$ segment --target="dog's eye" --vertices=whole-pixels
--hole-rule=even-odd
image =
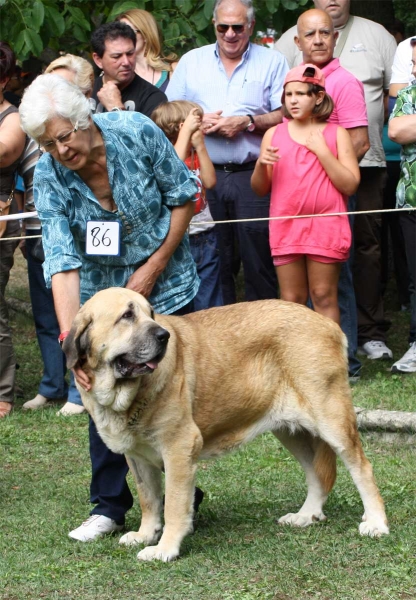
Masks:
[[[127,310],[122,316],[123,319],[133,319],[134,317],[134,312],[131,310]]]
[[[154,319],[155,314],[153,309],[151,309],[151,318]]]

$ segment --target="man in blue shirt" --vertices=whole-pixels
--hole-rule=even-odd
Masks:
[[[217,0],[214,10],[214,26],[218,43],[193,50],[184,55],[176,68],[166,92],[169,100],[187,100],[197,102],[204,110],[203,128],[206,134],[206,147],[216,169],[217,183],[215,188],[207,191],[208,202],[215,221],[269,217],[269,195],[259,199],[251,189],[250,180],[259,153],[263,132],[282,121],[281,110],[282,85],[288,68],[286,60],[281,54],[271,52],[266,48],[250,43],[255,24],[252,0]],[[221,259],[221,277],[225,304],[236,302],[235,282],[236,246],[238,245],[245,276],[245,300],[254,300],[277,297],[277,283],[268,241],[268,221],[222,224],[218,227]]]

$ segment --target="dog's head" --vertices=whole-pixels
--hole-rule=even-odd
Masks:
[[[165,355],[170,333],[155,322],[153,309],[144,297],[133,291],[123,288],[110,288],[99,292],[86,302],[76,315],[71,330],[63,345],[68,367],[72,368],[76,363],[80,363],[87,372],[93,374],[99,371],[110,369],[115,379],[133,378],[153,372]]]

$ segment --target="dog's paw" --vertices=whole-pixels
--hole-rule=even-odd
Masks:
[[[138,532],[132,531],[125,534],[120,538],[119,543],[120,544],[129,546],[143,544],[147,545],[156,543],[160,537],[161,531],[159,530],[152,530],[152,532],[146,533],[140,530]]]
[[[295,526],[296,527],[305,527],[310,525],[315,522],[322,521],[326,520],[326,517],[322,511],[317,512],[312,514],[308,513],[289,513],[281,517],[278,521],[279,524]]]
[[[359,527],[359,531],[361,535],[366,535],[372,537],[380,537],[383,535],[389,535],[389,530],[388,525],[384,521],[378,520],[366,520],[361,523]]]
[[[159,544],[155,546],[149,546],[140,551],[137,556],[138,560],[146,561],[159,560],[165,562],[169,562],[175,560],[179,555],[179,549],[175,548],[168,549]]]

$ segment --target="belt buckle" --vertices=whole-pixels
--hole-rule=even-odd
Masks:
[[[232,173],[233,172],[230,165],[226,164],[223,165],[224,172],[228,173]]]

